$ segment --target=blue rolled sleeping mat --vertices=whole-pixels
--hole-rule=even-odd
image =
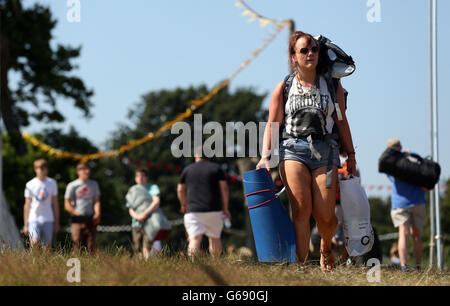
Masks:
[[[262,168],[244,173],[244,188],[247,199],[250,218],[259,262],[296,262],[296,252],[295,237],[293,225],[285,208],[276,194],[277,190],[274,185],[271,177],[266,169]]]

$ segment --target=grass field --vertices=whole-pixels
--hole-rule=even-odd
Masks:
[[[11,285],[60,285],[65,286],[82,285],[111,285],[182,286],[186,285],[195,286],[211,286],[220,285],[243,286],[321,286],[325,285],[370,286],[376,285],[389,286],[403,285],[410,286],[450,286],[450,274],[448,270],[444,271],[401,272],[396,269],[382,266],[380,274],[380,282],[368,282],[366,275],[369,268],[357,267],[337,267],[335,271],[327,273],[323,273],[318,266],[313,264],[304,266],[296,264],[268,264],[260,263],[250,260],[241,260],[235,255],[227,255],[217,260],[204,256],[192,261],[180,255],[162,255],[145,261],[138,257],[134,257],[125,250],[119,248],[99,252],[94,256],[82,255],[78,257],[80,261],[81,281],[72,283],[67,280],[67,275],[72,266],[67,266],[67,261],[74,256],[64,251],[47,253],[41,251],[16,253],[7,251],[0,253],[0,286]]]

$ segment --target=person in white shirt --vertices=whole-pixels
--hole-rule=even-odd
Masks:
[[[26,183],[25,191],[24,218],[24,234],[29,237],[32,248],[40,244],[49,250],[53,237],[53,233],[57,233],[60,229],[59,218],[59,205],[57,196],[58,192],[57,185],[55,180],[47,177],[48,171],[47,161],[43,159],[34,160],[34,170],[37,176]]]

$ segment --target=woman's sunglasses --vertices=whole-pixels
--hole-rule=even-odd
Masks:
[[[310,50],[313,53],[317,53],[319,51],[319,47],[315,46],[314,46],[310,48],[302,48],[298,51],[302,54],[306,54],[305,55],[309,53]]]

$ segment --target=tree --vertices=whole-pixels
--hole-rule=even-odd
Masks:
[[[23,8],[20,0],[0,0],[0,49],[1,53],[0,86],[1,112],[4,122],[12,143],[18,153],[23,155],[26,151],[26,146],[21,137],[19,128],[30,124],[30,117],[40,121],[49,122],[63,122],[65,119],[63,115],[57,108],[57,96],[63,97],[73,101],[74,106],[82,111],[87,118],[91,115],[89,109],[92,105],[90,98],[94,92],[86,88],[82,80],[69,74],[75,67],[71,61],[80,55],[81,47],[75,48],[59,45],[54,50],[50,45],[53,30],[57,22],[52,17],[49,8],[36,3],[32,8]],[[14,71],[21,77],[16,88],[8,88],[8,75],[9,71]],[[32,104],[36,110],[31,111],[23,106],[27,103]]]
[[[151,182],[157,183],[161,190],[162,208],[171,221],[181,218],[176,191],[180,171],[174,172],[175,167],[181,168],[194,161],[192,159],[174,158],[171,153],[171,143],[177,135],[171,135],[169,130],[162,136],[125,153],[121,158],[108,158],[91,161],[91,177],[99,182],[101,192],[102,214],[102,225],[129,224],[131,220],[125,205],[124,197],[129,187],[134,185],[134,170],[139,167],[148,167]],[[141,101],[130,109],[128,118],[132,123],[120,126],[107,142],[108,148],[115,149],[133,139],[139,138],[150,132],[154,132],[166,121],[184,111],[191,100],[208,91],[205,86],[185,88],[171,91],[163,90],[149,93],[143,96]],[[5,135],[3,156],[5,161],[5,192],[19,226],[23,225],[23,189],[26,182],[34,176],[32,161],[42,156],[48,160],[49,168],[49,175],[58,181],[60,206],[62,211],[63,198],[66,184],[76,178],[75,166],[77,162],[73,160],[51,158],[28,143],[28,153],[22,157],[18,157],[13,150],[9,136]],[[222,90],[199,110],[204,115],[203,122],[218,121],[223,125],[227,122],[237,120],[245,122],[252,121],[265,121],[268,112],[261,109],[264,95],[257,95],[250,89],[239,89],[231,95],[226,88]],[[99,151],[88,139],[79,136],[75,129],[71,128],[67,134],[55,129],[44,130],[37,138],[53,147],[66,151],[88,154]],[[243,228],[245,223],[243,188],[240,182],[230,183],[230,210],[233,216],[233,228]],[[118,245],[129,246],[129,234],[101,234],[99,238],[99,245],[110,245],[114,239]],[[170,245],[175,249],[184,248],[186,242],[184,228],[176,225],[171,236]],[[227,172],[239,173],[235,158],[220,158],[214,160],[220,163]],[[226,242],[239,245],[245,244],[245,237],[225,234]],[[61,225],[68,225],[68,214],[63,212],[61,216]],[[193,125],[193,117],[185,121]],[[171,169],[166,169],[165,165],[170,165]],[[66,238],[60,237],[61,242]]]
[[[128,160],[127,164],[109,161],[109,166],[116,178],[120,179],[122,187],[116,186],[122,193],[129,187],[134,184],[134,169],[140,166],[149,167],[150,181],[157,184],[161,189],[162,208],[170,220],[181,218],[179,203],[176,194],[176,187],[179,179],[178,174],[156,166],[169,164],[181,168],[192,162],[193,158],[173,158],[171,151],[171,143],[179,135],[173,135],[167,130],[162,136],[125,153],[123,161]],[[143,95],[140,102],[135,105],[129,110],[128,119],[133,124],[121,125],[108,142],[110,148],[117,148],[132,139],[141,138],[150,132],[154,132],[168,120],[185,111],[190,101],[208,92],[206,86],[198,86],[185,89],[178,88],[170,91],[166,90],[155,91]],[[267,120],[267,111],[262,109],[262,102],[265,95],[256,95],[252,89],[237,89],[235,93],[230,93],[227,86],[197,111],[202,114],[202,124],[212,121],[220,122],[224,129],[226,122],[240,121],[244,123],[252,121],[256,123]],[[233,228],[243,228],[245,223],[243,188],[241,182],[230,184],[230,210],[233,217]],[[223,169],[229,172],[239,173],[235,157],[231,158],[213,158],[212,160],[222,164]],[[175,227],[170,240],[177,242],[171,245],[181,246],[185,240],[184,227]],[[225,239],[230,243],[243,245],[246,237],[229,236]],[[193,132],[193,115],[185,120],[191,127]]]
[[[390,213],[391,209],[390,198],[385,201],[381,198],[377,197],[369,197],[370,206],[371,222],[372,226],[376,229],[378,235],[386,234],[396,232],[396,230],[393,226]]]

